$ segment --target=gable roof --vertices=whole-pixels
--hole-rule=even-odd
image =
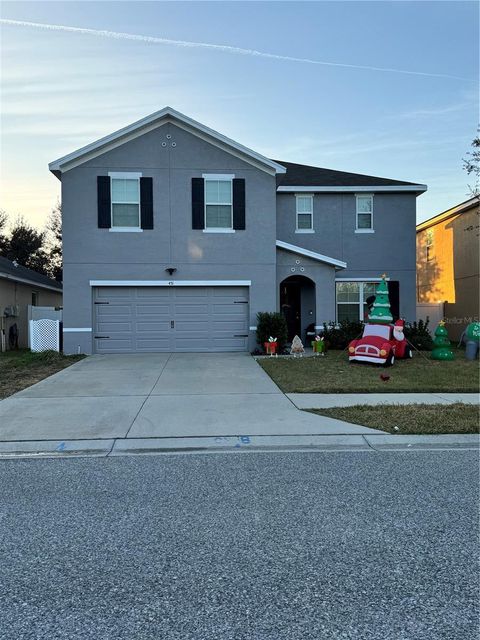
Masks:
[[[318,253],[280,240],[276,240],[276,247],[288,251],[311,258],[318,261],[331,265],[338,269],[347,268],[347,263]]]
[[[474,206],[480,207],[480,196],[475,196],[461,203],[418,224],[416,228],[417,233],[449,218],[476,207]]]
[[[422,192],[428,190],[426,185],[390,179],[323,168],[275,160],[275,161],[286,168],[286,174],[280,177],[277,191],[292,192],[297,190],[316,191],[343,191],[347,190],[362,191],[374,190],[379,191],[407,191]]]
[[[210,143],[238,156],[243,160],[259,168],[274,174],[285,172],[285,168],[279,164],[227,137],[212,129],[167,106],[159,111],[152,114],[75,151],[54,161],[49,164],[49,168],[59,179],[62,172],[75,167],[89,160],[167,123],[172,123],[185,129]]]
[[[18,282],[29,284],[48,289],[58,291],[60,294],[62,291],[62,284],[46,276],[35,271],[20,265],[15,266],[15,263],[0,255],[0,278],[11,280]]]

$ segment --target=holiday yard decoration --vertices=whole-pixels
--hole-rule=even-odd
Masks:
[[[319,354],[323,356],[325,355],[325,342],[324,337],[322,337],[318,335],[316,335],[314,340],[311,343],[312,348],[315,355]]]
[[[448,337],[448,333],[445,327],[445,322],[441,320],[435,331],[435,336],[433,341],[434,347],[431,353],[431,358],[435,360],[446,361],[454,360],[454,356],[453,352],[450,348],[451,343]]]
[[[390,324],[394,320],[390,308],[390,304],[388,290],[388,285],[386,281],[386,274],[382,274],[382,279],[376,290],[375,297],[372,308],[368,316],[370,322],[382,324]]]
[[[292,342],[290,353],[295,356],[298,355],[303,355],[304,352],[304,348],[303,344],[298,335],[295,335]]]
[[[393,364],[396,358],[411,358],[413,354],[412,350],[404,335],[404,327],[405,323],[403,319],[399,319],[393,324],[393,317],[391,312],[386,279],[386,274],[382,274],[382,279],[377,289],[375,298],[369,316],[369,322],[365,324],[361,338],[351,341],[348,348],[350,361],[364,362],[389,366]]]
[[[277,338],[275,337],[269,336],[268,341],[264,343],[264,346],[266,353],[272,356],[274,355],[277,356],[277,351],[278,345]]]

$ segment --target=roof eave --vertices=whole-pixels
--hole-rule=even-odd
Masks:
[[[419,232],[450,218],[472,208],[477,204],[477,207],[480,203],[480,196],[474,196],[474,197],[458,205],[436,215],[420,223],[416,227],[416,231]]]
[[[276,247],[294,253],[308,257],[313,259],[330,265],[335,267],[335,269],[344,269],[347,267],[347,263],[313,251],[279,240],[276,240]]]
[[[110,145],[138,132],[138,135],[142,135],[142,130],[151,127],[161,126],[161,121],[171,119],[188,126],[195,130],[199,131],[222,144],[235,150],[246,157],[251,159],[269,169],[276,174],[286,173],[286,168],[279,164],[208,127],[169,107],[165,108],[93,142],[75,151],[49,163],[49,170],[58,177],[72,163],[82,164],[81,158],[89,155],[98,151],[97,156],[106,151]]]
[[[57,286],[48,284],[41,283],[30,279],[3,272],[0,272],[0,278],[6,279],[11,281],[29,285],[34,287],[48,289],[59,293],[63,293],[63,288],[61,284]]]
[[[322,186],[302,185],[297,185],[277,186],[277,192],[284,193],[307,192],[333,192],[331,193],[351,192],[412,192],[420,194],[428,190],[428,186],[423,184],[401,185],[367,185],[355,186],[351,185],[333,186]]]

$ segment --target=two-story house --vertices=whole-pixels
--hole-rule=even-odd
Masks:
[[[408,319],[415,319],[415,235],[416,197],[426,189],[425,185],[324,169],[269,159],[168,107],[51,163],[48,168],[62,181],[64,280],[64,352],[115,353],[170,351],[246,351],[256,347],[256,316],[259,311],[284,311],[292,334],[304,335],[308,326],[320,328],[324,322],[364,318],[366,298],[373,294],[381,273],[388,273],[393,312]]]

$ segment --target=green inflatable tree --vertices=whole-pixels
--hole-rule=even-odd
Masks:
[[[433,341],[434,347],[431,353],[431,358],[435,360],[450,361],[454,359],[453,351],[450,348],[450,342],[447,331],[445,327],[445,322],[441,320],[435,331],[435,337]]]
[[[386,281],[386,274],[382,274],[382,280],[376,290],[375,297],[375,301],[371,310],[368,316],[369,322],[384,324],[389,324],[393,322],[393,317],[391,312],[388,291],[388,285]]]

